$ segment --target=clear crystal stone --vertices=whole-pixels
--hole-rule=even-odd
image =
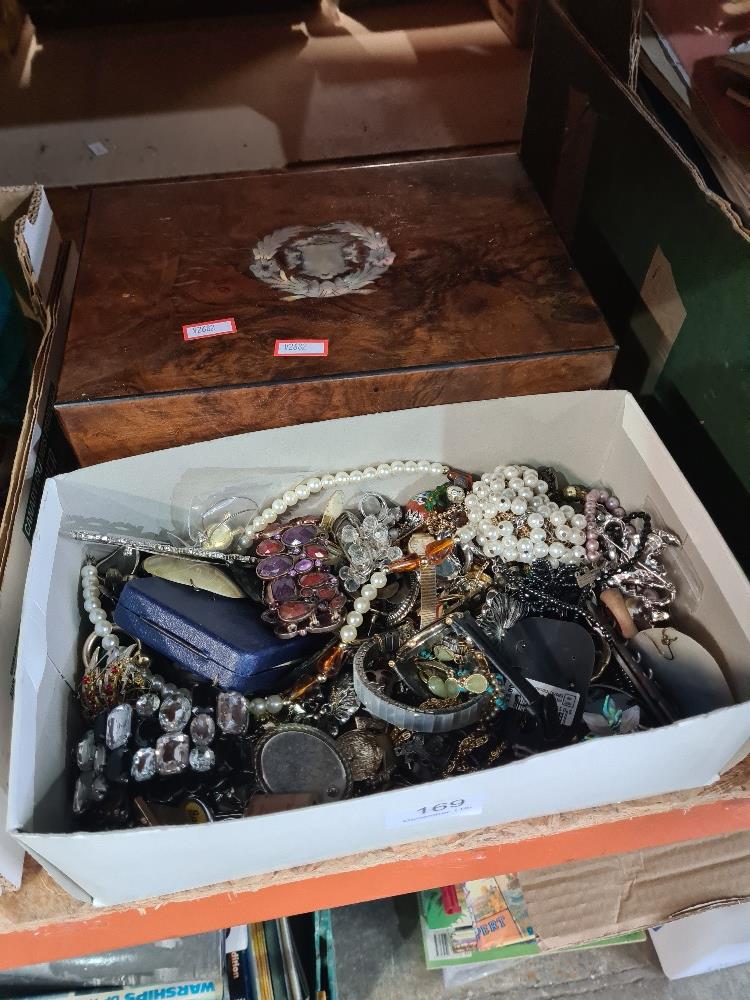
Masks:
[[[362,496],[359,504],[360,510],[365,517],[373,517],[377,520],[384,512],[384,502],[380,495],[372,493],[367,493]]]
[[[214,767],[215,761],[215,754],[213,750],[208,747],[195,747],[190,751],[189,758],[190,767],[197,772],[205,772],[210,770]]]
[[[135,704],[135,711],[141,717],[146,717],[155,713],[160,708],[160,697],[156,692],[152,691],[140,695]]]
[[[76,781],[72,805],[74,813],[79,814],[83,813],[87,808],[91,801],[91,788],[93,781],[93,774],[89,771],[80,774]]]
[[[238,692],[221,692],[217,699],[217,723],[220,730],[227,735],[244,735],[248,729],[250,713],[247,699]]]
[[[135,753],[134,752],[131,767],[131,775],[135,781],[139,782],[149,780],[155,776],[157,768],[156,753],[154,749],[150,747],[138,749]]]
[[[93,730],[89,730],[77,745],[76,754],[76,759],[79,770],[84,771],[88,771],[93,768],[95,751],[95,743]]]
[[[128,704],[122,704],[114,707],[108,714],[106,724],[106,745],[111,750],[125,745],[130,737],[132,721],[132,707]]]
[[[209,745],[214,739],[216,726],[212,717],[205,713],[201,713],[194,716],[190,726],[190,734],[194,744],[199,747],[204,747]]]
[[[101,773],[105,768],[107,754],[105,744],[100,744],[96,746],[93,761],[93,769],[96,774]]]
[[[186,734],[181,733],[177,734],[165,734],[157,739],[155,754],[157,769],[160,775],[170,776],[180,773],[187,768],[189,756],[189,738]]]
[[[191,706],[189,699],[177,693],[165,695],[159,710],[159,721],[163,730],[167,732],[177,732],[182,730],[190,720]]]

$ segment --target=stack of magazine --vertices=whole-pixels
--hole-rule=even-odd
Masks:
[[[518,879],[513,874],[474,880],[441,889],[420,892],[420,917],[426,965],[430,969],[532,956],[540,952]],[[580,947],[593,947],[645,940],[645,933],[639,931],[594,941]]]

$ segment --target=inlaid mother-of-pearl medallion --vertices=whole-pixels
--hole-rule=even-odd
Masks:
[[[352,222],[335,222],[315,227],[291,226],[277,230],[260,240],[253,249],[253,262],[250,266],[251,273],[264,283],[285,293],[284,299],[333,297],[351,293],[366,294],[372,290],[366,287],[381,277],[394,261],[395,255],[384,236],[372,228]]]

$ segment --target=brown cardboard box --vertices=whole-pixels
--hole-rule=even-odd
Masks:
[[[750,896],[750,830],[702,840],[656,847],[622,855],[605,857],[548,868],[522,872],[519,876],[534,927],[544,949],[570,946],[607,936],[656,926],[687,910],[728,905]]]

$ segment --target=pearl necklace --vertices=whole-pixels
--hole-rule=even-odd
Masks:
[[[483,474],[463,501],[469,522],[457,531],[456,537],[459,544],[467,545],[474,541],[489,559],[499,558],[506,562],[532,563],[535,559],[548,559],[554,569],[560,563],[575,563],[585,559],[594,560],[586,547],[588,518],[568,505],[560,506],[546,497],[548,485],[533,468],[513,465],[504,466],[498,465],[493,472]]]
[[[106,613],[101,607],[100,594],[100,587],[97,569],[95,565],[87,562],[82,568],[80,573],[81,579],[84,610],[88,613],[89,619],[94,626],[94,635],[100,638],[102,648],[109,653],[119,648],[120,643],[113,630],[114,626],[108,621]]]
[[[367,467],[362,470],[342,471],[312,477],[299,483],[276,498],[247,525],[236,543],[239,551],[246,551],[253,543],[259,531],[271,524],[289,509],[312,495],[333,487],[349,483],[370,482],[376,479],[385,479],[398,474],[431,473],[443,476],[449,469],[444,463],[419,460],[395,461]],[[368,583],[363,585],[353,603],[353,610],[347,614],[346,623],[340,630],[339,634],[342,644],[353,644],[357,639],[358,629],[362,624],[371,603],[377,596],[378,591],[386,586],[387,576],[382,570],[371,573]]]

